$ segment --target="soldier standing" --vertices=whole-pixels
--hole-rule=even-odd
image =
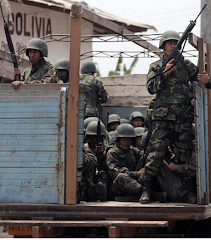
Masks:
[[[26,49],[26,54],[29,58],[30,63],[32,64],[31,67],[25,69],[23,73],[22,72],[20,81],[15,81],[12,83],[14,90],[18,90],[19,86],[26,83],[36,84],[37,83],[57,83],[58,81],[57,71],[57,67],[44,59],[44,57],[48,57],[48,48],[46,43],[44,40],[37,38],[32,38],[28,43]],[[20,70],[15,68],[14,73],[15,75],[20,74]]]
[[[150,65],[148,76],[147,87],[150,94],[156,94],[155,107],[152,115],[153,125],[153,130],[150,141],[150,148],[144,174],[144,190],[140,200],[141,203],[149,203],[151,200],[151,191],[153,184],[154,176],[156,176],[165,157],[168,145],[169,146],[175,145],[175,164],[182,165],[190,160],[193,147],[193,141],[194,135],[192,126],[194,114],[194,109],[191,103],[193,96],[193,92],[191,86],[193,81],[197,81],[198,68],[190,61],[185,59],[182,63],[180,62],[174,64],[174,58],[167,63],[163,73],[161,69],[165,60],[171,53],[180,37],[178,33],[169,29],[168,31],[164,32],[160,40],[159,48],[163,49],[164,53],[163,57]],[[195,192],[192,187],[194,183],[190,175],[184,173],[182,177],[187,186],[188,196],[187,202],[192,203],[196,203],[197,201]]]
[[[99,117],[100,113],[97,108],[98,105],[102,103],[106,103],[107,101],[108,95],[104,88],[102,81],[99,80],[95,75],[97,72],[96,67],[94,63],[90,61],[83,63],[83,64],[81,68],[81,73],[82,75],[80,81],[81,84],[84,84],[85,102],[85,118],[96,116],[94,117]]]

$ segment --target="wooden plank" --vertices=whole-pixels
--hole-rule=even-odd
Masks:
[[[111,220],[97,220],[99,221],[83,220],[76,221],[74,220],[59,220],[61,221],[55,220],[5,220],[0,220],[0,226],[41,226],[62,227],[89,227],[93,226],[94,227],[105,227],[109,226],[126,227],[167,227],[168,225],[168,221],[131,221]]]
[[[83,11],[81,11],[82,15],[82,18],[88,21],[101,26],[114,32],[115,33],[117,33],[127,39],[130,40],[136,44],[154,53],[159,56],[162,54],[162,51],[158,48],[152,44],[144,40],[140,37],[140,40],[137,40],[138,37],[134,33],[123,27],[109,20],[105,19],[94,13],[84,8],[83,7]]]
[[[138,202],[121,202],[110,201],[106,202],[95,202],[83,203],[72,205],[64,204],[66,205],[52,204],[26,204],[10,203],[4,204],[0,203],[0,217],[4,219],[19,219],[21,214],[21,219],[30,219],[34,217],[52,217],[55,219],[61,219],[78,220],[85,219],[92,220],[96,220],[96,221],[109,218],[117,219],[126,218],[141,221],[145,220],[158,221],[162,220],[163,221],[192,220],[201,220],[206,219],[211,217],[211,204],[207,205],[203,205],[182,203],[159,203],[141,204]]]
[[[197,49],[198,47],[198,37],[192,33],[189,33],[189,42],[193,47]]]
[[[108,234],[109,238],[119,238],[120,236],[120,227],[112,226],[110,226],[108,230]]]
[[[80,54],[81,32],[81,17],[76,14],[80,13],[81,8],[77,5],[72,5],[71,10],[72,19],[71,17],[70,42],[70,63],[69,86],[68,102],[67,119],[67,142],[66,165],[66,204],[76,204],[77,200],[77,191],[76,187],[77,183],[77,163],[78,141],[78,120],[79,88],[79,80],[80,58]]]

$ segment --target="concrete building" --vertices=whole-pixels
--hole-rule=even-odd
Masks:
[[[61,58],[69,58],[69,37],[62,41],[59,37],[55,37],[55,35],[68,35],[70,32],[70,20],[71,22],[70,12],[72,4],[77,2],[66,0],[54,0],[50,1],[44,0],[22,0],[20,1],[10,0],[8,1],[2,1],[3,11],[5,15],[5,18],[9,28],[16,54],[24,58],[28,59],[24,53],[20,54],[22,49],[27,45],[28,41],[32,38],[42,38],[45,36],[49,36],[45,38],[48,43],[49,53],[48,60],[55,64],[57,60]],[[91,8],[84,2],[79,2],[83,7],[97,14],[106,19],[108,19],[134,32],[144,32],[150,29],[155,29],[154,27],[149,25],[136,23],[104,12],[95,8]],[[111,33],[111,31],[96,24],[83,20],[82,23],[82,28],[81,35],[87,35],[106,34]],[[2,15],[0,13],[0,51],[9,51],[4,31]],[[90,41],[81,45],[81,53],[92,51],[92,42]]]

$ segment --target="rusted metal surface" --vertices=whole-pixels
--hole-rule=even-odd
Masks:
[[[209,178],[210,180],[209,171],[209,161],[210,163],[209,154],[210,137],[209,132],[210,124],[208,120],[209,118],[209,112],[211,111],[208,107],[208,95],[209,97],[208,91],[211,91],[206,88],[204,84],[200,83],[196,83],[198,84],[194,84],[194,94],[195,98],[194,100],[195,114],[194,118],[195,122],[195,129],[196,133],[195,137],[196,145],[197,167],[196,171],[197,183],[197,194],[198,204],[209,204]],[[207,54],[207,43],[203,39],[196,36],[190,33],[189,38],[189,43],[199,51],[199,73],[202,73],[205,69],[205,57]],[[209,60],[211,59],[206,59]]]
[[[100,220],[126,218],[129,220],[145,220],[156,221],[185,220],[192,219],[199,220],[206,219],[211,217],[211,205],[184,204],[180,203],[161,203],[142,204],[133,202],[129,203],[115,202],[95,202],[91,203],[85,203],[73,205],[44,204],[0,204],[0,217],[3,219],[30,219],[34,217],[53,217],[53,219],[72,220]]]
[[[0,107],[1,111],[0,116],[0,133],[2,137],[0,139],[1,146],[0,155],[1,160],[0,165],[0,202],[9,203],[64,203],[64,172],[65,150],[65,125],[66,101],[65,90],[60,91],[62,85],[56,84],[29,85],[21,86],[18,91],[14,91],[11,85],[2,84],[0,87]]]

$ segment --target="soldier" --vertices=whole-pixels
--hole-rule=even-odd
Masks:
[[[85,119],[84,120],[84,143],[88,142],[87,141],[85,134],[86,136],[86,129],[89,123],[93,121],[98,121],[98,117],[89,117]]]
[[[103,141],[104,136],[105,138],[105,128],[102,122],[100,122],[101,134],[101,142],[97,143],[97,129],[98,121],[91,121],[88,125],[86,129],[86,134],[87,143],[84,144],[83,154],[84,154],[83,166],[82,175],[82,179],[78,186],[79,192],[78,190],[78,195],[81,199],[79,200],[92,201],[97,201],[98,199],[101,201],[105,201],[107,197],[107,181],[108,169],[104,152]]]
[[[113,182],[113,191],[116,197],[123,196],[126,194],[132,197],[140,198],[143,188],[143,186],[138,180],[143,173],[143,168],[136,172],[136,167],[141,157],[141,152],[136,148],[132,146],[132,141],[134,141],[136,136],[135,135],[135,131],[131,124],[123,123],[117,127],[116,132],[116,144],[108,152],[106,157],[110,175]]]
[[[143,150],[144,147],[141,142],[142,138],[143,134],[144,136],[145,128],[143,127],[137,127],[135,128],[136,140],[136,144],[135,145],[138,149]]]
[[[121,118],[120,121],[120,123],[130,123],[129,119],[123,118]]]
[[[194,113],[191,101],[193,98],[193,92],[191,86],[193,81],[197,81],[198,68],[190,61],[185,59],[182,63],[178,62],[174,64],[174,58],[167,63],[163,73],[161,71],[164,60],[168,58],[180,37],[178,33],[169,29],[168,31],[164,32],[160,40],[159,46],[164,52],[164,56],[159,60],[151,64],[149,69],[147,85],[147,88],[150,94],[156,94],[155,105],[152,115],[153,125],[153,129],[150,141],[150,148],[144,174],[144,190],[140,200],[141,203],[149,203],[151,200],[151,191],[153,184],[154,177],[158,172],[165,156],[168,146],[175,146],[176,151],[174,151],[175,157],[175,164],[182,165],[190,160],[193,147],[193,138],[194,136],[192,126]],[[187,202],[192,203],[196,203],[196,195],[192,188],[193,184],[193,178],[187,174],[183,174],[182,177],[187,186],[188,196]]]
[[[113,182],[113,191],[115,195],[115,200],[120,201],[138,201],[141,195],[143,188],[143,183],[142,178],[144,171],[144,164],[142,160],[142,155],[140,150],[132,145],[135,140],[136,134],[135,136],[135,131],[134,127],[127,123],[123,123],[117,127],[116,132],[116,143],[108,152],[106,157],[110,176]],[[159,192],[153,191],[153,200],[164,202],[166,201],[166,193]]]
[[[120,124],[120,118],[118,114],[111,114],[108,116],[108,120],[107,127],[108,132],[113,131],[117,130],[116,129]]]
[[[84,84],[85,100],[85,118],[93,116],[95,116],[99,117],[100,112],[98,111],[97,106],[102,103],[106,103],[107,101],[108,95],[104,88],[102,81],[99,80],[95,75],[97,72],[96,67],[94,63],[90,61],[83,63],[81,69],[81,73],[82,75],[80,81],[81,84]]]
[[[68,83],[69,81],[69,60],[67,59],[59,59],[56,64],[58,71],[58,76],[59,80],[58,83]]]
[[[32,64],[31,67],[25,69],[23,73],[22,72],[20,81],[15,81],[12,83],[14,90],[18,90],[19,86],[23,84],[29,83],[33,84],[38,83],[57,83],[58,81],[57,71],[57,67],[44,59],[44,57],[48,57],[48,48],[46,43],[44,40],[37,38],[32,38],[28,43],[26,49],[26,54],[29,58],[30,63]],[[15,68],[14,73],[15,75],[20,74],[20,70]]]
[[[139,111],[135,111],[131,113],[129,118],[130,124],[131,122],[131,126],[132,124],[134,128],[139,127],[143,127],[144,125],[144,119],[143,114]]]

